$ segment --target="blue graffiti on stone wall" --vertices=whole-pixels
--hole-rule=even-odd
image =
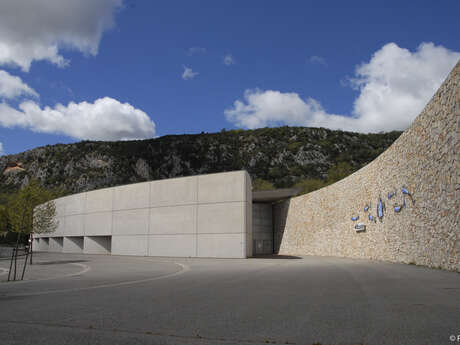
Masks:
[[[405,198],[403,198],[403,203],[401,205],[397,204],[394,204],[394,210],[397,214],[398,213],[406,206],[405,202]]]
[[[365,204],[363,208],[364,212],[368,212],[368,221],[376,223],[378,218],[382,223],[385,211],[386,213],[386,208],[385,203],[381,196],[379,196],[376,209],[376,215],[374,216],[369,212],[371,208],[371,203]],[[409,191],[407,187],[403,186],[401,187],[402,197],[402,203],[393,203],[393,209],[395,213],[399,213],[403,211],[403,209],[407,207],[406,204],[406,196],[411,200],[413,205],[415,205],[415,200],[412,195]],[[354,225],[354,229],[358,232],[366,228],[366,225],[363,223],[358,223]],[[389,200],[395,197],[397,193],[397,188],[392,191],[388,192],[387,196]],[[351,217],[351,221],[355,221],[359,220],[359,215],[355,215]]]
[[[381,198],[382,197],[379,197],[377,209],[377,216],[381,222],[383,221],[385,205]]]
[[[408,191],[406,187],[403,186],[401,190],[403,194],[408,196],[412,202],[413,205],[415,205],[415,200],[412,196],[412,194]]]

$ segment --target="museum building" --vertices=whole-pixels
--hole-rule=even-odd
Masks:
[[[108,188],[71,195],[54,200],[56,207],[57,230],[52,233],[34,235],[34,251],[147,256],[238,258],[245,258],[260,254],[272,254],[274,250],[273,217],[272,207],[274,202],[293,196],[296,191],[291,189],[252,193],[251,176],[245,171],[229,172],[152,181]]]

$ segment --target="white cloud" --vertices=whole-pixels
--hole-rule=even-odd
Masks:
[[[114,22],[113,16],[116,9],[120,8],[122,0],[36,0],[1,0],[0,5],[0,65],[4,64],[18,66],[27,72],[33,60],[46,60],[61,67],[69,63],[60,53],[61,48],[69,48],[78,50],[86,54],[96,55],[102,35],[107,30],[113,26]]]
[[[228,55],[225,55],[223,59],[223,63],[228,66],[229,66],[236,63],[235,60],[231,54],[226,54]]]
[[[4,64],[22,67],[23,71],[28,71],[32,62],[38,60],[45,60],[62,67],[68,63],[60,53],[61,48],[75,49],[85,54],[97,55],[102,34],[113,25],[114,12],[121,7],[122,0],[33,0],[2,0],[0,4],[0,65]],[[66,106],[59,104],[53,108],[48,106],[42,107],[29,97],[39,97],[38,93],[23,82],[20,78],[0,70],[0,127],[19,127],[38,132],[66,135],[78,139],[107,140],[116,140],[149,138],[155,136],[155,123],[142,111],[127,103],[122,103],[112,98],[106,97],[98,99],[93,102],[70,103]],[[7,103],[6,99],[13,99],[20,96],[28,96],[29,100],[21,102],[16,109]]]
[[[235,101],[232,109],[225,110],[225,114],[228,120],[239,126],[252,129],[272,125],[280,125],[284,124],[293,126],[296,125],[317,127],[325,125],[321,124],[329,117],[335,121],[346,122],[347,118],[336,115],[327,114],[319,103],[315,100],[311,98],[304,100],[296,93],[281,93],[280,91],[268,90],[264,91],[257,89],[252,90],[246,90],[244,96],[245,102],[239,100]]]
[[[3,147],[3,145],[0,141],[0,156],[4,154]]]
[[[187,80],[189,80],[194,78],[200,73],[196,72],[193,72],[192,69],[185,66],[183,66],[184,70],[183,74],[182,75],[182,79]]]
[[[207,49],[202,47],[192,47],[188,49],[187,54],[187,55],[191,56],[197,54],[205,54],[207,51]]]
[[[59,104],[53,108],[49,107],[42,108],[36,103],[32,101],[26,101],[21,103],[18,110],[13,108],[4,102],[0,104],[0,125],[7,127],[22,127],[36,132],[62,134],[78,139],[103,140],[120,140],[150,138],[155,135],[155,123],[148,117],[146,113],[126,103],[121,103],[113,98],[106,97],[97,99],[94,103],[83,102],[79,103],[70,102],[67,106]]]
[[[0,70],[0,98],[12,99],[18,97],[22,95],[27,95],[35,97],[38,97],[38,94],[31,88],[26,84],[22,82],[21,78],[12,75],[5,71]]]
[[[327,66],[326,60],[322,57],[314,55],[309,58],[309,62],[312,63],[321,64],[319,65]]]
[[[413,52],[399,47],[394,43],[389,43],[376,52],[368,63],[364,63],[356,68],[355,78],[351,79],[352,86],[361,92],[355,101],[352,116],[347,116],[327,113],[318,101],[311,98],[303,99],[296,93],[284,93],[272,90],[245,90],[244,101],[239,100],[235,101],[233,107],[225,110],[226,118],[240,127],[253,128],[282,124],[329,128],[363,132],[374,132],[406,129],[420,112],[460,58],[460,53],[452,51],[441,46],[436,46],[432,43],[423,43]]]

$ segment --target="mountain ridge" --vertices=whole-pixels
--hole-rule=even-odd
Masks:
[[[290,187],[303,179],[326,179],[330,168],[342,162],[347,162],[355,171],[374,159],[395,141],[402,132],[398,131],[374,134],[366,134],[321,128],[295,127],[284,126],[275,128],[263,128],[251,130],[226,130],[216,133],[169,135],[151,139],[128,141],[85,141],[69,144],[59,144],[43,146],[19,153],[0,157],[0,193],[7,193],[18,189],[25,185],[32,179],[39,179],[44,187],[65,189],[66,193],[75,193],[107,187],[144,181],[244,169],[248,171],[253,180],[260,179],[268,181],[278,188]],[[13,173],[2,174],[11,162],[22,164],[23,170],[18,170]]]

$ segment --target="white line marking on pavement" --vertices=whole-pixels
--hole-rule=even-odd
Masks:
[[[91,270],[90,266],[79,263],[69,263],[72,265],[79,266],[83,268],[83,269],[75,273],[72,273],[54,277],[39,279],[35,279],[19,281],[15,281],[12,283],[16,284],[20,284],[36,282],[43,281],[58,279],[71,277],[81,275]]]
[[[168,263],[172,263],[180,267],[179,271],[161,276],[160,276],[138,280],[128,281],[116,283],[104,284],[96,285],[87,287],[75,288],[62,289],[43,291],[37,292],[23,293],[19,293],[3,295],[1,297],[32,296],[43,295],[57,293],[72,292],[112,287],[118,287],[127,285],[131,285],[143,283],[168,278],[182,274],[190,270],[189,266],[180,263],[172,262],[166,262]],[[57,279],[55,278],[51,278],[49,279],[42,279],[44,280]],[[76,273],[72,275],[77,275]],[[28,282],[33,282],[32,280]]]

